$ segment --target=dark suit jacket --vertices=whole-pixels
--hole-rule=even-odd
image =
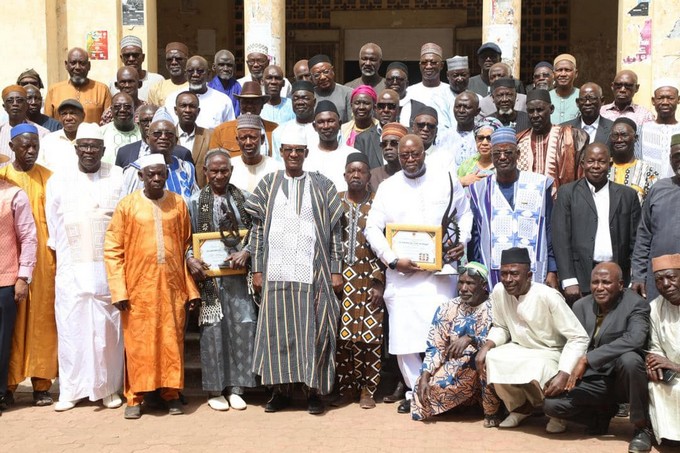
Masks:
[[[603,143],[609,145],[609,136],[614,122],[610,120],[601,116],[600,117],[598,127],[596,131],[595,142]],[[579,115],[578,117],[566,122],[560,124],[564,125],[569,125],[581,129],[581,116]]]
[[[593,256],[598,218],[594,200],[585,178],[566,184],[559,188],[556,201],[552,212],[552,228],[553,248],[557,264],[560,281],[570,278],[578,278],[581,292],[590,293],[590,282],[593,265]],[[634,246],[637,227],[642,213],[636,191],[631,188],[609,181],[610,206],[609,219],[609,228],[612,242],[613,260],[621,266],[626,286],[630,281],[631,257]]]
[[[191,152],[196,171],[196,179],[197,183],[201,189],[206,185],[206,179],[204,171],[204,162],[206,154],[210,149],[209,145],[212,135],[213,129],[206,129],[196,126],[195,131],[195,136]]]
[[[609,375],[613,370],[614,360],[625,353],[635,351],[642,354],[646,343],[649,330],[649,320],[650,308],[649,303],[632,290],[624,289],[615,308],[606,315],[596,336],[595,335],[598,306],[591,295],[579,299],[573,306],[573,311],[591,339],[588,349],[587,358],[589,366],[584,375]]]
[[[368,129],[360,133],[356,138],[354,145],[354,147],[368,157],[370,170],[384,165],[383,160],[382,150],[380,146],[381,136],[378,130],[378,126],[374,124]]]
[[[138,159],[142,141],[141,140],[129,144],[119,148],[116,158],[115,165],[124,168]],[[177,144],[172,151],[172,154],[179,159],[190,162],[194,164],[192,157],[191,151]]]

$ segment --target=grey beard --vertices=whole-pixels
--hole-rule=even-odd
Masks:
[[[426,166],[423,162],[423,166],[417,171],[413,173],[408,172],[406,169],[402,169],[403,172],[406,177],[413,179],[423,176],[424,175],[426,171]]]
[[[372,69],[370,70],[362,70],[362,75],[367,77],[371,77],[375,75],[376,73],[376,71]]]
[[[218,74],[218,78],[224,81],[227,81],[231,79],[232,77],[231,75],[227,76],[228,75],[224,75]]]
[[[512,114],[514,111],[514,109],[510,108],[508,109],[499,109],[498,112],[501,115],[507,116]]]
[[[189,89],[192,91],[199,91],[203,89],[205,85],[203,83],[199,84],[197,84],[189,83]]]
[[[70,79],[73,85],[78,86],[80,86],[86,83],[87,79],[86,77],[80,76],[71,76]]]

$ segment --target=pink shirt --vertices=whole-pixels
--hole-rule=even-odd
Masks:
[[[12,246],[18,246],[18,273],[11,283],[12,286],[17,277],[31,278],[36,262],[37,240],[36,228],[29,200],[25,191],[18,189],[11,200],[11,213],[1,212],[4,219],[8,220],[13,219],[13,228],[16,235],[2,235],[6,237],[0,238],[0,243],[5,251]],[[17,262],[7,262],[8,259],[12,259],[10,253],[2,253],[0,256],[0,272],[4,273],[4,270],[16,268]],[[5,195],[1,193],[15,188],[14,186],[4,181],[0,181],[0,196]],[[3,244],[4,241],[12,241],[12,244]]]
[[[646,108],[640,105],[632,103],[622,110],[618,109],[614,102],[603,105],[600,110],[600,115],[603,117],[613,121],[620,117],[626,117],[634,121],[638,126],[638,130],[645,122],[654,121],[654,115]]]

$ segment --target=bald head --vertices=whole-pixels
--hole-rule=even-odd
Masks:
[[[207,89],[207,83],[209,75],[208,67],[209,68],[207,60],[201,56],[196,55],[187,60],[186,69],[186,74],[189,84],[189,90],[195,92],[204,93]]]
[[[489,83],[492,84],[496,80],[500,78],[504,78],[511,77],[512,75],[510,66],[503,62],[499,62],[492,65],[489,70]]]
[[[635,94],[638,92],[639,87],[637,74],[630,70],[622,70],[617,73],[611,86],[614,97],[614,103],[621,110],[631,105]]]
[[[304,59],[296,62],[293,68],[294,75],[295,81],[303,81],[301,80],[312,82],[311,77],[310,70],[308,66],[308,60]]]
[[[588,82],[588,83],[583,84],[580,89],[579,94],[581,97],[585,96],[590,93],[594,94],[598,97],[602,97],[603,95],[602,88],[597,84],[592,82]]]
[[[76,47],[71,49],[68,53],[65,63],[65,67],[70,77],[71,83],[76,86],[82,86],[88,82],[88,75],[91,67],[88,54],[84,49]]]
[[[621,267],[617,263],[613,262],[601,262],[596,265],[593,269],[591,275],[595,275],[599,273],[609,273],[615,281],[623,281],[623,273]]]
[[[136,102],[138,98],[138,91],[142,84],[137,70],[131,66],[123,66],[117,72],[115,86],[120,91],[129,94]]]

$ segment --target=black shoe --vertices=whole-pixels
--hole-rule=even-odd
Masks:
[[[392,394],[384,397],[383,400],[384,403],[394,403],[403,400],[405,394],[406,388],[404,381],[400,381]]]
[[[314,394],[309,396],[307,401],[308,407],[308,413],[314,415],[322,414],[325,410],[324,403],[319,399],[318,395]]]
[[[14,404],[14,399],[13,392],[7,391],[4,395],[0,395],[0,411],[2,411],[6,410],[11,406]]]
[[[140,404],[135,406],[126,406],[124,412],[124,418],[127,419],[139,419],[141,416],[141,408]]]
[[[644,428],[636,428],[633,438],[629,444],[628,452],[632,453],[645,453],[650,451],[652,446],[652,432],[650,428],[646,427]]]
[[[34,405],[39,407],[53,405],[53,399],[48,391],[34,391],[33,394]]]
[[[265,412],[271,413],[279,411],[286,408],[290,405],[290,398],[287,396],[279,392],[273,392],[271,399],[267,403],[265,407]]]
[[[403,399],[399,405],[398,404],[397,412],[401,414],[407,414],[411,412],[411,403],[409,399]]]
[[[184,414],[184,413],[180,399],[175,399],[167,401],[168,411],[169,415],[177,415]]]
[[[615,416],[618,418],[625,418],[629,417],[630,407],[631,406],[627,403],[623,403],[618,405],[617,411]]]

